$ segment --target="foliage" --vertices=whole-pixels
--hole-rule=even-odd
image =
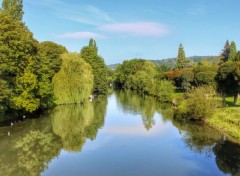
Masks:
[[[240,91],[240,62],[239,62],[227,61],[229,62],[222,63],[219,68],[218,71],[216,78],[216,80],[218,84],[218,89],[224,94],[234,95],[235,97],[235,105],[237,102],[237,98],[238,94]]]
[[[105,94],[107,91],[107,67],[104,62],[104,60],[102,57],[98,56],[98,49],[96,45],[96,42],[92,39],[90,39],[89,44],[89,46],[86,46],[82,48],[81,52],[81,56],[87,63],[91,65],[94,77],[94,84],[92,92],[98,94]]]
[[[0,104],[4,104],[8,108],[16,109],[19,110],[20,109],[25,111],[32,112],[38,109],[39,105],[39,100],[35,94],[37,87],[37,77],[35,73],[36,69],[37,57],[37,42],[33,39],[33,35],[22,22],[17,21],[10,17],[4,13],[0,13],[0,55],[1,59],[0,68],[0,78],[4,83],[5,86],[0,87],[4,88],[3,92],[11,92],[10,96],[2,102]],[[29,85],[31,85],[29,89],[28,88]],[[34,84],[32,87],[32,83]]]
[[[225,44],[224,49],[223,49],[221,54],[220,57],[222,62],[225,62],[229,60],[230,47],[228,39]]]
[[[216,66],[212,66],[209,62],[200,62],[198,65],[193,68],[194,78],[194,82],[196,86],[207,85],[215,85],[215,77],[217,73],[217,68]]]
[[[2,3],[2,12],[12,17],[14,20],[21,21],[24,13],[23,10],[23,0],[3,0]]]
[[[215,98],[216,94],[214,88],[210,86],[210,87],[203,86],[201,87],[195,88],[189,91],[184,99],[185,100],[180,100],[180,104],[177,108],[175,112],[175,117],[178,119],[183,119],[190,120],[188,119],[200,120],[204,120],[211,117],[212,115],[220,105],[219,101]]]
[[[93,84],[93,78],[91,66],[84,61],[78,54],[71,53],[71,54],[66,53],[61,56],[63,61],[61,69],[53,78],[54,92],[57,104],[67,104],[78,103],[82,102],[89,97]]]
[[[173,93],[175,89],[175,88],[172,83],[172,82],[164,80],[160,80],[162,81],[157,81],[157,83],[155,87],[155,92],[154,94],[157,98],[159,100],[162,102],[167,103],[172,101],[173,97]]]
[[[48,42],[43,42],[39,44],[38,48],[38,52],[39,62],[40,63],[39,67],[37,71],[38,79],[38,89],[37,94],[40,98],[40,106],[41,108],[45,108],[53,106],[54,98],[53,90],[52,81],[53,76],[60,70],[62,62],[60,55],[67,52],[66,48],[62,46],[52,42],[46,41]]]
[[[229,60],[232,61],[236,61],[237,51],[236,44],[233,40],[230,45],[229,52]]]
[[[168,72],[167,73],[167,78],[170,80],[174,81],[176,87],[177,87],[184,90],[188,90],[192,87],[194,79],[193,69],[191,68],[187,68],[180,70],[176,70]]]
[[[136,90],[137,92],[154,96],[163,102],[170,102],[171,100],[171,94],[172,94],[174,90],[173,86],[171,82],[162,80],[164,77],[159,74],[156,67],[152,62],[141,60],[143,59],[132,59],[134,60],[124,61],[123,64],[118,66],[115,72],[115,77],[116,75],[115,81],[116,85],[127,88],[132,90]]]
[[[180,44],[178,51],[177,64],[176,68],[178,69],[182,69],[190,67],[195,63],[191,62],[191,60],[186,59],[185,54],[185,52],[182,44]]]

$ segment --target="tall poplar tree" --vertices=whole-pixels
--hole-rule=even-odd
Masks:
[[[3,0],[2,3],[2,12],[5,13],[10,16],[14,19],[18,21],[21,21],[23,17],[24,12],[23,9],[23,0]]]
[[[93,70],[94,80],[93,93],[100,94],[105,94],[107,90],[107,66],[106,66],[103,58],[98,55],[98,49],[95,40],[91,39],[90,38],[89,45],[82,48],[81,53],[82,58],[88,63],[90,64]]]
[[[234,61],[236,61],[237,52],[236,43],[233,41],[232,40],[229,50],[229,60]]]

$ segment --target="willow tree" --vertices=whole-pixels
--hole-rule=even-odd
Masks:
[[[84,61],[78,54],[71,53],[67,53],[62,55],[61,54],[62,62],[62,66],[60,70],[53,78],[54,95],[56,99],[56,103],[59,104],[73,104],[82,102],[90,96],[93,85],[93,79],[92,70],[91,66]]]

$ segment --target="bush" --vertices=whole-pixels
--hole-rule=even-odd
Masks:
[[[174,88],[173,84],[172,83],[172,82],[164,80],[160,80],[162,81],[157,81],[157,84],[155,86],[155,96],[162,102],[171,102],[173,98]]]
[[[211,86],[202,86],[204,87],[200,87],[190,90],[187,95],[186,99],[182,100],[179,105],[175,112],[175,116],[176,118],[190,120],[190,119],[197,120],[204,120],[207,118],[211,117],[215,110],[221,105],[220,101],[216,98],[216,93],[215,89]]]

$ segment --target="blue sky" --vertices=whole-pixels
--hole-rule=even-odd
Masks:
[[[35,38],[41,41],[53,41],[66,46],[69,51],[75,51],[79,52],[82,47],[88,44],[89,37],[93,37],[96,40],[99,48],[99,53],[105,60],[107,64],[119,63],[124,60],[134,58],[157,59],[162,59],[176,56],[179,44],[183,43],[185,50],[186,56],[201,55],[218,55],[223,47],[226,40],[235,40],[239,49],[240,45],[240,15],[239,10],[240,4],[240,0],[142,0],[24,0],[24,9],[25,13],[24,18],[25,23],[34,34]]]

